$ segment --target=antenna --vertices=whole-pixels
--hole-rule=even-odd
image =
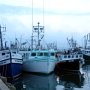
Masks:
[[[43,0],[43,26],[46,26],[44,24],[45,24],[45,20],[44,22],[45,16],[45,5],[44,0]],[[44,32],[43,30],[45,36],[45,27],[44,28]],[[44,37],[44,39],[45,39],[45,38]]]
[[[3,48],[3,44],[2,37],[2,33],[1,29],[3,28],[5,32],[6,31],[6,27],[2,27],[0,24],[0,42],[1,46],[0,44],[1,49],[0,47],[1,51]]]
[[[86,48],[87,43],[86,34],[84,37],[84,48]]]
[[[44,25],[44,0],[43,1],[43,27]]]

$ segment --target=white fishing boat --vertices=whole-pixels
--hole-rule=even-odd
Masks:
[[[26,51],[26,52],[21,51],[21,52],[23,55],[24,59],[23,63],[23,67],[24,71],[31,72],[46,73],[47,73],[47,74],[52,72],[53,71],[57,60],[55,56],[56,51],[54,50],[34,50],[30,51]]]
[[[35,34],[34,33],[38,33],[37,34],[38,40],[37,39],[37,44],[35,45],[35,49],[33,46],[33,49],[29,50],[20,50],[19,52],[22,56],[23,54],[23,60],[24,58],[23,63],[23,70],[28,72],[32,72],[45,73],[47,74],[52,72],[53,71],[54,71],[55,64],[57,59],[56,60],[55,54],[57,51],[58,50],[48,48],[44,49],[40,48],[42,46],[40,42],[41,42],[41,41],[44,36],[43,29],[45,28],[43,26],[39,26],[39,24],[38,22],[38,26],[33,26],[34,28],[34,32],[33,35]],[[40,36],[42,33],[43,37]],[[33,37],[33,38],[35,41],[34,36]]]

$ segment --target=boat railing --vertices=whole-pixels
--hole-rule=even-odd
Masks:
[[[90,51],[84,51],[85,54],[90,54]]]
[[[79,59],[83,59],[83,55],[81,54],[64,54],[66,55],[61,55],[58,57],[59,61],[62,60],[70,60]]]

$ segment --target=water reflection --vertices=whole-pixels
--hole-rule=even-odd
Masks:
[[[14,84],[16,88],[16,90],[90,90],[90,65],[84,65],[82,69],[82,70],[84,74],[79,73],[81,72],[75,73],[66,73],[62,74],[64,73],[59,73],[59,70],[58,73],[54,74],[46,75],[40,75],[28,74],[24,74],[23,77],[15,82],[14,83]]]
[[[63,74],[59,76],[56,77],[59,78],[57,88],[57,90],[60,90],[62,88],[60,86],[62,85],[63,86],[62,90],[74,90],[74,88],[82,88],[82,87],[84,84],[84,78],[82,74],[80,73],[70,73],[72,74],[68,73],[70,74]],[[60,88],[59,89],[59,87],[60,87]]]
[[[14,84],[16,88],[16,90],[73,90],[75,88],[82,88],[84,80],[83,75],[82,75],[79,73],[75,74],[63,74],[59,76],[53,74],[49,75],[40,75],[26,74],[22,77],[23,78],[18,81],[14,83]]]
[[[88,64],[89,65],[85,65],[84,64],[83,69],[85,76],[85,85],[84,86],[88,88],[89,88],[89,89],[85,89],[85,90],[89,90],[90,89],[90,69],[90,65]]]
[[[54,74],[48,75],[37,75],[29,74],[25,74],[23,77],[22,81],[18,83],[15,84],[15,86],[17,89],[18,90],[55,90],[56,82],[57,84],[56,79]]]

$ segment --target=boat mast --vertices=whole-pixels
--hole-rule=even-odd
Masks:
[[[3,48],[3,44],[2,35],[2,31],[1,30],[2,28],[5,29],[6,32],[6,27],[2,27],[0,24],[0,50],[4,49]]]
[[[75,49],[77,46],[76,47],[77,44],[75,40],[73,38],[73,37],[70,39],[67,38],[68,43],[71,49]]]
[[[36,34],[37,32],[37,37],[36,35],[37,39],[38,40],[34,40],[37,41],[36,45],[37,43],[36,47],[38,50],[41,45],[40,43],[42,39],[44,36],[44,26],[40,26],[40,25],[39,21],[37,24],[39,24],[37,26],[33,26],[33,36],[35,32]],[[34,35],[33,37],[35,37]]]
[[[84,48],[90,48],[90,33],[89,33],[85,36],[84,37]]]
[[[84,48],[86,49],[87,44],[87,40],[85,35],[84,37]]]
[[[36,49],[40,49],[39,48],[41,45],[41,43],[40,43],[42,39],[44,36],[44,0],[43,1],[43,26],[40,26],[40,25],[39,21],[37,24],[39,25],[35,26],[33,24],[33,0],[32,1],[32,30],[31,43],[31,48],[32,50],[36,48]],[[36,38],[37,36],[37,40]],[[35,47],[34,48],[34,46],[35,46]]]

